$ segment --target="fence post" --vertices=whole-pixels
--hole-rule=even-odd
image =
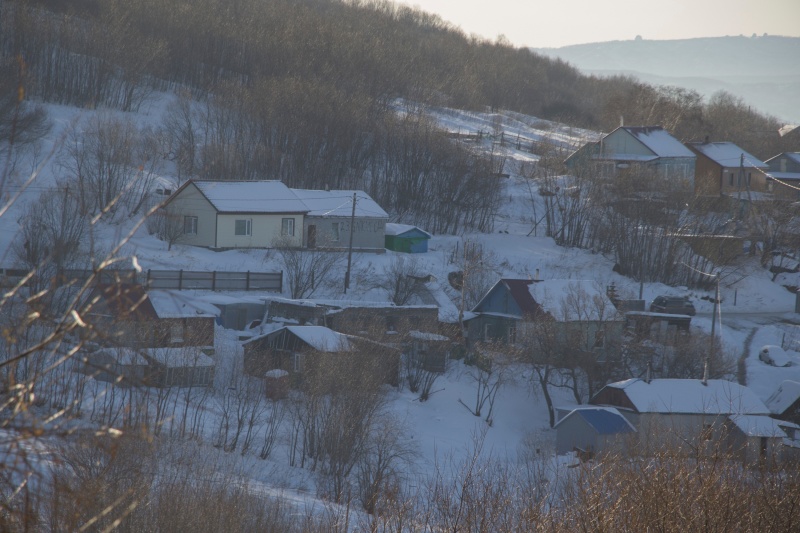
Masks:
[[[246,289],[244,290],[249,291],[250,289],[250,271],[247,271],[246,276]]]
[[[217,271],[212,271],[212,291],[215,291],[216,289],[216,275]]]
[[[179,270],[178,286],[178,290],[182,290],[182,279],[183,269]]]
[[[146,287],[148,287],[149,289],[150,283],[151,269],[149,269],[147,270],[146,281]]]

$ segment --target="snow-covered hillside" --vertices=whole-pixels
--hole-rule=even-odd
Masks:
[[[604,286],[614,284],[622,298],[639,298],[640,284],[615,272],[613,260],[585,249],[558,247],[534,218],[534,203],[542,201],[535,183],[523,174],[538,158],[529,148],[538,143],[548,143],[565,151],[597,138],[597,134],[513,113],[473,113],[444,109],[428,110],[447,131],[466,134],[482,132],[487,135],[475,147],[500,154],[507,159],[500,177],[504,191],[492,234],[433,235],[427,253],[415,256],[419,269],[432,276],[441,293],[450,298],[454,309],[459,295],[448,283],[448,274],[459,269],[458,261],[466,243],[481,246],[489,280],[503,277],[557,279],[590,279]],[[554,431],[549,428],[547,409],[528,371],[521,367],[500,389],[491,426],[467,410],[475,395],[475,382],[466,366],[454,360],[447,373],[435,383],[430,399],[423,403],[407,389],[389,391],[390,411],[407,425],[409,435],[419,453],[415,468],[424,473],[445,457],[467,457],[475,435],[486,432],[484,453],[514,461],[524,447],[532,446],[544,454],[553,454]],[[717,326],[726,349],[746,360],[748,384],[765,400],[783,379],[800,379],[800,345],[800,316],[793,314],[795,296],[771,280],[771,274],[754,261],[743,266],[739,277],[722,285],[721,327]],[[149,233],[145,224],[134,231],[135,220],[119,216],[110,222],[102,220],[95,223],[95,236],[106,251],[132,230],[134,235],[120,249],[121,266],[162,269],[261,271],[281,270],[276,254],[263,250],[233,250],[218,252],[174,243],[169,251],[167,244]],[[4,200],[20,195],[0,218],[0,261],[5,269],[16,265],[11,243],[19,233],[19,220],[26,208],[39,194],[58,182],[67,126],[87,119],[96,112],[48,105],[54,128],[38,155],[35,179],[25,187],[32,164],[19,164]],[[344,295],[341,282],[317,290],[315,298],[388,302],[387,295],[370,280],[389,266],[398,254],[388,251],[384,254],[356,254],[352,288]],[[262,462],[246,456],[250,481],[272,487],[278,468],[282,485],[291,489],[307,489],[311,481],[285,467],[286,460],[277,451],[274,458]],[[711,331],[712,293],[647,283],[643,287],[643,298],[649,301],[661,294],[690,295],[699,315],[692,320],[692,329]],[[769,368],[757,359],[758,348],[765,344],[785,344],[796,365],[786,369]],[[131,118],[141,125],[158,126],[168,95],[163,95]],[[218,342],[229,343],[230,361],[242,353],[234,332],[220,330]],[[169,164],[162,165],[158,187],[175,187]],[[558,407],[575,404],[570,392],[556,389],[554,401]],[[186,296],[203,300],[208,293],[186,291]],[[283,295],[258,294],[259,299],[289,295],[285,290]],[[344,267],[332,277],[343,281]],[[496,142],[501,133],[506,145]]]

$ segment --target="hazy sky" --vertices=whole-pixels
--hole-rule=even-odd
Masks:
[[[400,3],[416,6],[426,11],[437,13],[445,20],[458,26],[468,34],[474,33],[493,40],[502,33],[515,45],[535,47],[559,47],[572,44],[634,39],[639,34],[645,39],[656,40],[759,34],[800,36],[800,0],[491,0],[394,0]]]

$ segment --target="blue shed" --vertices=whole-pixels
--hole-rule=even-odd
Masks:
[[[392,223],[387,223],[385,230],[385,248],[393,251],[409,253],[426,253],[428,250],[428,241],[432,236],[418,227],[409,225]]]

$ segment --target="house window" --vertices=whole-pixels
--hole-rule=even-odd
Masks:
[[[701,437],[704,440],[709,441],[713,439],[713,428],[711,424],[703,424],[703,428],[702,432]]]
[[[304,369],[304,355],[296,352],[293,356],[293,368],[294,372],[302,373]]]
[[[386,326],[387,332],[396,332],[397,328],[397,322],[396,317],[392,316],[387,316],[386,319]]]
[[[491,330],[491,324],[488,324],[488,323],[483,325],[483,339],[484,341],[488,341],[490,340]]]
[[[751,183],[751,179],[752,173],[750,172],[748,172],[747,179],[746,183],[747,187],[750,187]]]
[[[604,348],[605,344],[605,331],[601,329],[595,332],[594,345],[594,349],[600,349]]]
[[[770,181],[767,181],[767,191],[769,192],[773,192],[774,186],[774,184],[772,180],[768,180]]]
[[[295,222],[294,218],[283,218],[281,225],[281,236],[294,236]]]
[[[336,242],[340,240],[340,223],[338,222],[333,222],[331,228],[331,237],[332,241]]]
[[[170,325],[170,344],[180,344],[184,342],[184,325],[181,323],[174,323]]]
[[[240,219],[235,221],[235,235],[240,236],[252,236],[252,219]]]
[[[729,180],[729,185],[732,186],[734,185],[734,173],[730,173]]]
[[[511,344],[515,344],[516,342],[517,328],[514,326],[510,326],[508,329],[508,343]]]
[[[198,216],[184,216],[184,234],[196,235],[197,233]]]

